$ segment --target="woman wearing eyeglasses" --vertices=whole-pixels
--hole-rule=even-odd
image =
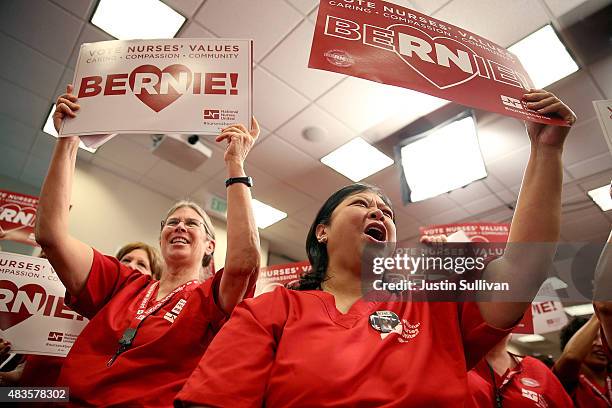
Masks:
[[[210,265],[215,245],[214,232],[209,218],[199,206],[190,202],[181,202],[172,207],[162,222],[160,243],[165,269],[159,281],[125,266],[115,258],[104,255],[70,235],[68,229],[68,212],[79,139],[75,137],[59,138],[42,189],[37,215],[36,238],[67,290],[66,301],[74,309],[91,320],[73,345],[62,369],[57,385],[69,387],[71,403],[75,405],[112,406],[170,406],[174,397],[196,365],[212,339],[237,303],[252,293],[259,265],[259,239],[251,209],[250,181],[245,176],[243,163],[259,133],[257,122],[253,119],[250,132],[242,125],[234,125],[224,129],[215,141],[228,143],[224,156],[229,179],[227,183],[227,251],[224,269],[205,281],[199,281],[201,269]],[[53,123],[57,130],[65,117],[75,117],[79,107],[71,85],[58,99]]]

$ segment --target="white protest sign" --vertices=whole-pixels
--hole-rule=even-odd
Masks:
[[[612,152],[612,100],[602,100],[598,101],[592,101],[602,130],[610,151]]]
[[[235,123],[243,123],[249,126],[252,113],[252,39],[183,39],[110,41],[82,44],[74,78],[75,94],[81,107],[76,118],[64,120],[59,136],[119,134],[123,133],[216,135],[222,127]],[[101,137],[96,140],[97,147],[106,140]],[[85,137],[86,144],[93,139]]]
[[[567,316],[556,292],[556,287],[559,287],[559,283],[566,285],[556,278],[549,278],[541,286],[531,307],[533,322],[533,333],[538,334],[543,334],[560,330],[567,324],[568,320]]]
[[[48,261],[44,259],[8,253],[0,252],[0,336],[12,343],[11,351],[22,354],[34,354],[56,356],[66,356],[72,345],[88,321],[64,305],[65,289]]]

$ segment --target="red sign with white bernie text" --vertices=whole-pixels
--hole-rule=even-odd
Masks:
[[[10,240],[19,242],[34,246],[37,246],[34,235],[34,230],[37,206],[38,204],[38,197],[23,194],[4,190],[0,190],[0,240]]]
[[[535,122],[567,126],[563,120],[557,117],[547,117],[527,108],[521,97],[533,84],[517,57],[493,42],[461,28],[415,11],[382,0],[321,0],[310,56],[309,67],[325,70],[410,89],[480,109]]]

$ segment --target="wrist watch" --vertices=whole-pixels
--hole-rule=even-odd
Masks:
[[[252,177],[248,176],[244,176],[246,177],[234,177],[228,178],[225,182],[226,187],[228,187],[233,184],[237,183],[241,183],[247,185],[245,186],[252,187],[253,185],[253,181]]]

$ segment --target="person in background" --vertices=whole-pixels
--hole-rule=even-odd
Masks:
[[[115,256],[121,263],[146,275],[152,276],[155,280],[160,280],[163,269],[163,261],[160,256],[158,251],[154,248],[142,242],[132,242],[125,245],[119,249]]]
[[[612,231],[611,231],[600,257],[596,268],[595,277],[595,284],[594,299],[593,303],[596,315],[601,323],[601,334],[605,349],[609,359],[612,359]],[[609,190],[610,197],[612,200],[612,181]]]
[[[471,406],[481,408],[501,407],[508,408],[531,408],[570,408],[574,406],[572,400],[556,377],[546,365],[537,359],[529,356],[519,356],[507,351],[507,345],[511,335],[508,335],[493,348],[473,369],[468,372],[468,386],[473,399]]]
[[[252,295],[259,268],[259,237],[251,207],[250,178],[246,177],[243,164],[259,133],[259,126],[253,117],[250,131],[242,124],[227,126],[215,140],[226,143],[224,157],[227,173],[227,250],[224,268],[202,283],[200,276],[203,267],[210,267],[215,247],[214,231],[209,217],[196,203],[181,201],[172,206],[162,219],[159,241],[165,266],[159,281],[126,266],[113,257],[105,256],[69,234],[68,213],[79,141],[78,137],[60,137],[57,141],[46,178],[43,184],[37,212],[36,237],[67,291],[66,304],[90,320],[73,345],[64,363],[56,385],[69,387],[71,403],[76,406],[169,406],[215,335],[234,308],[244,298]],[[80,108],[69,84],[66,93],[58,98],[53,118],[57,131],[66,116],[75,117]]]
[[[600,335],[600,325],[596,316],[592,315],[590,319],[582,317],[576,317],[563,328],[560,335],[560,339],[562,354],[554,365],[553,370],[578,408],[587,408],[610,407],[612,403],[612,383],[607,369],[609,361],[602,346]]]

